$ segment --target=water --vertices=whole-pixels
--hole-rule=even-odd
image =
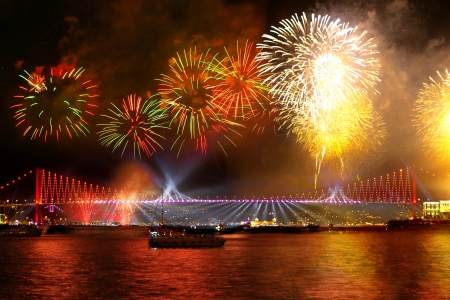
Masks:
[[[340,232],[300,234],[236,234],[226,235],[227,242],[223,248],[197,249],[149,249],[147,233],[140,227],[124,227],[120,228],[77,228],[74,232],[45,235],[39,238],[4,238],[0,240],[0,299],[270,299],[450,299],[450,231],[356,232],[346,233]]]

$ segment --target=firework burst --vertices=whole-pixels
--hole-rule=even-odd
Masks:
[[[170,65],[171,75],[162,75],[159,85],[158,91],[166,105],[170,108],[171,119],[170,124],[171,127],[176,127],[177,137],[174,142],[171,149],[178,146],[178,156],[187,139],[195,142],[196,150],[206,154],[209,139],[214,140],[226,154],[225,149],[218,137],[223,137],[235,145],[230,136],[232,134],[239,134],[233,127],[243,127],[243,125],[228,120],[224,117],[226,111],[218,105],[213,103],[211,93],[212,87],[217,85],[217,79],[211,75],[208,68],[211,61],[209,51],[204,54],[197,54],[196,49],[185,51],[181,56],[178,52],[176,58],[170,59]]]
[[[374,110],[368,97],[368,93],[377,93],[375,86],[378,81],[379,64],[374,57],[377,53],[376,47],[371,40],[366,38],[366,32],[358,33],[357,28],[352,28],[347,24],[341,24],[339,19],[331,22],[329,16],[313,16],[309,19],[304,13],[300,19],[296,14],[291,19],[280,22],[283,27],[274,27],[271,31],[274,35],[264,35],[264,43],[257,46],[262,50],[256,60],[261,61],[260,76],[264,76],[264,83],[270,87],[269,91],[278,107],[279,114],[277,118],[281,125],[297,135],[297,139],[316,162],[316,181],[323,163],[331,164],[336,163],[344,176],[344,167],[376,152],[385,136],[384,123]]]
[[[316,102],[325,99],[331,106],[337,101],[344,101],[348,99],[347,95],[360,90],[365,93],[376,92],[374,87],[379,80],[378,74],[379,64],[374,57],[377,53],[376,45],[372,44],[371,39],[365,39],[366,32],[358,33],[356,27],[352,28],[347,24],[341,24],[339,19],[331,22],[329,16],[312,16],[310,21],[304,13],[300,20],[296,14],[289,20],[284,20],[280,23],[283,27],[272,27],[271,31],[274,35],[262,35],[265,39],[263,44],[257,46],[262,49],[256,61],[262,61],[260,68],[260,75],[265,77],[263,83],[270,86],[270,92],[280,104],[288,109],[293,108],[302,112],[313,114],[317,112]]]
[[[375,112],[371,103],[365,94],[356,93],[351,96],[357,98],[350,101],[342,101],[331,109],[323,109],[318,113],[313,116],[308,117],[302,114],[294,117],[291,126],[292,132],[297,135],[297,140],[302,143],[304,148],[316,162],[316,180],[324,163],[333,164],[337,165],[343,175],[346,166],[356,166],[361,160],[370,158],[373,160],[376,156],[381,154],[381,147],[385,139],[385,124],[380,116]]]
[[[142,102],[142,98],[134,94],[127,96],[127,99],[123,99],[121,108],[111,103],[112,108],[109,108],[110,115],[101,114],[101,116],[108,119],[110,123],[97,124],[103,127],[99,133],[99,140],[102,145],[107,147],[113,145],[113,153],[117,148],[122,148],[122,156],[128,145],[132,145],[135,159],[137,152],[140,158],[143,151],[149,158],[155,152],[157,147],[162,148],[155,138],[164,138],[154,130],[166,127],[167,108],[160,108],[161,102],[154,96]]]
[[[84,116],[94,116],[93,109],[98,108],[91,101],[99,96],[94,92],[98,86],[92,83],[91,80],[82,80],[82,75],[85,69],[81,68],[71,70],[66,72],[61,69],[51,68],[48,75],[48,81],[45,75],[41,74],[24,72],[28,75],[26,76],[19,75],[27,82],[26,86],[19,86],[22,93],[13,97],[21,102],[11,106],[15,111],[14,119],[17,121],[16,127],[24,127],[23,137],[30,133],[31,139],[35,139],[41,137],[46,141],[49,136],[55,136],[58,141],[61,135],[67,134],[71,138],[74,136],[86,135],[90,133],[88,128],[89,124],[86,120]]]
[[[223,112],[226,119],[230,114],[236,119],[247,119],[250,117],[254,117],[264,111],[265,104],[270,102],[267,91],[269,89],[262,84],[262,80],[258,75],[258,67],[259,63],[255,61],[255,55],[252,55],[253,43],[246,42],[245,48],[240,48],[237,41],[236,55],[231,55],[225,47],[227,58],[220,60],[214,58],[208,67],[211,72],[218,80],[217,85],[213,86],[211,90],[214,104],[218,105]]]
[[[413,122],[418,134],[422,141],[426,152],[432,157],[438,157],[443,161],[448,160],[450,156],[449,154],[450,144],[450,75],[447,69],[444,76],[437,72],[439,80],[437,81],[430,77],[431,83],[425,83],[419,94],[419,96],[415,103]]]

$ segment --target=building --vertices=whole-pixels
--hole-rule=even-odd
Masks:
[[[441,200],[440,203],[440,212],[444,219],[450,219],[450,200]]]
[[[269,226],[277,226],[276,220],[275,218],[271,221],[261,221],[257,218],[255,218],[255,221],[251,221],[251,227]]]
[[[431,202],[424,202],[423,205],[423,218],[428,219],[435,219],[437,218],[450,219],[450,200],[440,200],[439,202],[435,201]]]

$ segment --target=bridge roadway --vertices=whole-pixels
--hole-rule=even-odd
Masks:
[[[19,207],[20,205],[20,207],[25,206],[34,207],[35,205],[35,203],[7,203],[9,204],[0,203],[0,207],[17,207],[15,206]]]
[[[73,201],[63,201],[56,203],[39,203],[38,206],[57,205],[80,204],[84,203],[103,204],[125,203],[134,204],[143,204],[148,203],[152,204],[157,203],[168,203],[166,204],[175,203],[307,203],[314,204],[312,203],[335,204],[392,204],[396,205],[403,204],[414,204],[409,201],[390,202],[390,199],[379,199],[376,201],[367,201],[345,199],[347,200],[339,199],[318,199],[314,200],[300,199],[230,199],[196,199],[193,198],[189,199],[166,199],[161,201],[160,199],[148,200],[93,200],[85,201],[81,200]],[[13,202],[0,201],[0,207],[32,206],[37,204],[31,201],[23,203],[17,201]]]
[[[44,220],[60,223],[70,222],[74,220],[86,222],[109,220],[119,220],[124,224],[129,224],[132,218],[138,223],[162,219],[167,208],[167,216],[174,223],[198,222],[202,223],[209,222],[211,218],[233,222],[252,219],[256,217],[261,220],[270,221],[274,218],[284,223],[294,222],[298,219],[313,220],[318,223],[330,222],[334,224],[340,224],[346,221],[373,222],[379,219],[393,219],[399,217],[422,215],[420,206],[400,203],[350,203],[332,204],[320,201],[305,201],[285,199],[279,200],[225,200],[221,201],[196,199],[191,201],[136,201],[94,201],[87,203],[72,201],[68,203],[49,204],[21,203],[9,203],[0,200],[0,219],[3,215],[9,220],[38,220],[38,224]]]

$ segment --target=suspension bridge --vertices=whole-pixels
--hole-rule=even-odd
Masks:
[[[34,207],[34,222],[39,223],[43,220],[42,211],[45,207],[49,212],[53,213],[55,209],[64,205],[77,205],[82,212],[84,221],[88,221],[95,206],[100,204],[113,207],[113,211],[123,216],[132,214],[134,205],[145,203],[156,203],[160,202],[175,203],[316,203],[339,204],[370,203],[399,204],[417,204],[416,183],[416,176],[414,167],[407,167],[388,174],[363,181],[349,183],[345,186],[332,189],[302,193],[292,196],[253,198],[237,198],[205,199],[185,197],[173,197],[161,195],[156,197],[133,191],[125,191],[96,185],[41,169],[32,170],[11,180],[0,187],[0,191],[10,189],[15,185],[24,180],[33,181],[34,185],[34,199],[22,201],[16,200],[0,200],[0,207]]]

